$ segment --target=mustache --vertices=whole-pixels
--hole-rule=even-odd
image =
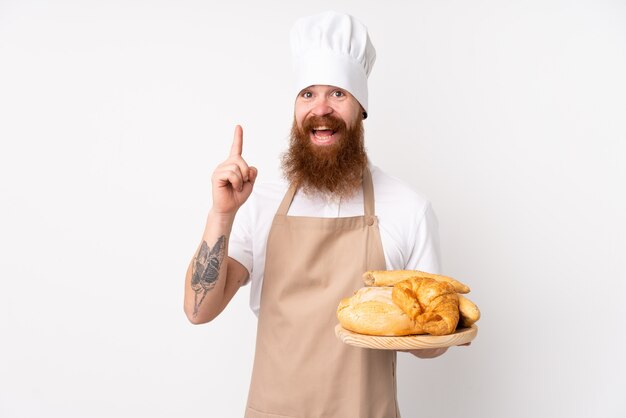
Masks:
[[[340,118],[335,116],[329,115],[323,116],[312,116],[303,121],[302,127],[302,131],[305,133],[312,131],[315,127],[324,126],[336,132],[339,131],[344,132],[347,128],[345,122]]]

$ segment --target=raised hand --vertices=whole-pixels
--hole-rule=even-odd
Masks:
[[[247,200],[251,193],[258,173],[256,168],[249,166],[242,157],[243,137],[243,132],[241,126],[237,125],[235,129],[233,142],[231,148],[229,157],[216,168],[212,176],[213,213],[221,215],[234,215],[242,204]]]

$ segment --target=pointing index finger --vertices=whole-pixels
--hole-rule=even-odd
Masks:
[[[240,125],[236,125],[233,142],[231,148],[230,152],[230,156],[241,156],[242,152],[243,140],[243,131],[241,126]]]

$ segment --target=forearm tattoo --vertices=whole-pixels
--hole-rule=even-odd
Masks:
[[[203,240],[200,250],[194,259],[192,270],[191,287],[195,294],[194,299],[194,309],[193,316],[196,317],[198,312],[199,307],[206,295],[215,285],[218,278],[225,251],[225,236],[221,235],[218,239],[213,248],[209,248],[208,244]]]

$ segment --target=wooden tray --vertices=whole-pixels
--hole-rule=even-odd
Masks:
[[[478,329],[475,324],[468,328],[463,328],[458,330],[452,334],[440,336],[424,335],[398,336],[372,336],[355,333],[344,328],[338,323],[335,328],[335,334],[343,343],[357,347],[390,350],[403,350],[433,348],[447,347],[459,345],[467,343],[473,340],[477,336]]]

